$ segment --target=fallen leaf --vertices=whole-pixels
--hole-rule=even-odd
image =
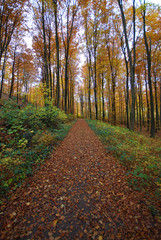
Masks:
[[[100,240],[103,240],[103,237],[101,236],[100,235],[98,239]]]
[[[53,227],[56,227],[58,220],[54,220],[53,223]]]

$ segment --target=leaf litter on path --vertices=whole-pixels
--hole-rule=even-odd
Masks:
[[[124,168],[111,155],[107,154],[101,141],[88,126],[85,120],[78,120],[60,146],[54,151],[52,156],[41,168],[35,175],[27,179],[21,188],[17,189],[15,193],[7,204],[1,207],[2,214],[0,216],[1,220],[0,227],[0,239],[33,239],[37,240],[42,239],[69,239],[96,239],[100,240],[113,239],[144,239],[148,240],[156,239],[160,239],[161,224],[150,215],[146,202],[146,199],[142,193],[132,190],[128,185]]]

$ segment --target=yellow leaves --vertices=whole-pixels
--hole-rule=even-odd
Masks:
[[[14,213],[10,214],[11,219],[16,216],[16,212],[12,212]]]
[[[87,230],[85,229],[84,228],[84,233],[87,234]]]
[[[99,236],[98,240],[103,240],[103,237],[101,236]]]
[[[98,182],[102,185],[105,185],[100,181]]]
[[[121,237],[121,233],[118,233],[117,236],[118,239],[122,238]]]
[[[55,228],[57,224],[58,220],[56,218],[53,222],[53,227]]]
[[[8,223],[7,228],[11,228],[12,226],[13,225],[9,224]]]

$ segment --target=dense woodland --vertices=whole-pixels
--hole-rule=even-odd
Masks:
[[[161,43],[161,36],[160,32],[161,24],[161,6],[152,3],[148,3],[144,0],[137,1],[107,0],[65,0],[61,1],[57,0],[1,0],[0,7],[0,98],[11,98],[16,97],[18,103],[24,101],[29,101],[38,106],[47,106],[49,102],[68,113],[74,114],[80,117],[107,121],[114,125],[117,124],[124,124],[133,131],[136,125],[142,132],[142,128],[146,128],[150,133],[153,138],[161,125],[161,57],[160,53]],[[29,43],[32,35],[32,47],[29,49]]]
[[[15,0],[0,0],[0,233],[1,239],[153,239],[160,239],[161,221],[161,153],[161,94],[161,6],[144,0]]]

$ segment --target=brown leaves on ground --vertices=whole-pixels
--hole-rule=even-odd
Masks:
[[[84,120],[78,120],[62,143],[53,154],[52,158],[45,163],[37,174],[27,180],[23,187],[18,189],[7,205],[2,207],[0,215],[1,219],[1,239],[48,239],[52,240],[67,239],[96,239],[100,240],[109,239],[151,239],[160,239],[159,231],[161,226],[159,222],[151,216],[148,210],[146,199],[142,193],[136,192],[129,188],[126,179],[125,171],[116,160],[106,153],[104,147]]]

